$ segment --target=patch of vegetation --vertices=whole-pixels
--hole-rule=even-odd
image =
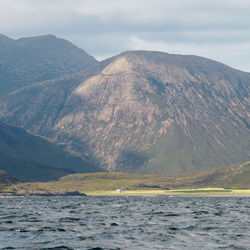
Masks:
[[[198,193],[230,193],[233,191],[229,189],[217,189],[219,190],[215,189],[192,189],[190,190],[173,190],[170,192],[177,193],[185,193],[189,194]]]
[[[124,189],[127,194],[133,192],[160,193],[164,194],[169,193],[188,193],[192,194],[199,193],[209,193],[213,194],[220,193],[247,193],[250,191],[246,191],[250,188],[250,162],[246,162],[237,165],[205,171],[195,174],[171,176],[149,175],[129,174],[117,172],[110,172],[82,174],[74,174],[63,177],[57,181],[49,182],[23,183],[16,184],[15,187],[9,185],[8,190],[12,191],[17,188],[19,190],[28,192],[57,191],[63,192],[76,190],[80,192],[93,194],[94,193],[115,193],[115,189]]]

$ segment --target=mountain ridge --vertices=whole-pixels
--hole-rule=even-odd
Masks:
[[[53,144],[44,138],[33,135],[20,128],[4,124],[0,122],[0,169],[5,171],[23,181],[40,181],[55,180],[64,175],[74,172],[74,173],[83,172],[90,172],[101,171],[101,169],[91,163],[87,160],[71,154],[65,151],[57,145]]]
[[[2,34],[0,34],[0,50],[4,48],[10,44],[10,43],[14,41],[14,39],[9,38],[9,37]]]

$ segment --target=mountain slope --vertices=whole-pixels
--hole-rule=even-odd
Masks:
[[[229,166],[218,168],[213,169],[200,172],[193,175],[187,175],[180,178],[181,179],[178,184],[173,184],[177,187],[190,187],[194,188],[207,187],[219,187],[230,188],[234,187],[239,188],[250,188],[250,161]]]
[[[96,63],[96,60],[84,51],[64,39],[60,39],[52,35],[48,35],[42,36],[21,38],[17,40],[14,40],[0,34],[0,90],[1,88],[0,97],[10,92],[32,83],[64,76],[80,71],[80,70]]]
[[[18,182],[18,179],[12,176],[1,170],[0,171],[0,189],[6,185],[14,184]]]
[[[195,174],[191,174],[172,176],[145,175],[118,173],[102,173],[80,174],[74,174],[62,177],[59,181],[62,187],[62,183],[71,183],[86,190],[114,190],[121,187],[127,189],[158,187],[162,188],[167,187],[172,188],[195,188],[218,187],[230,188],[234,187],[241,188],[250,188],[250,162],[245,162],[234,165],[203,171]]]
[[[14,42],[14,40],[4,35],[0,34],[0,50],[4,49],[4,48]]]
[[[173,55],[159,52],[130,51],[108,59],[91,68],[87,69],[77,76],[35,84],[7,96],[0,102],[0,116],[2,120],[27,128],[33,132],[50,137],[57,141],[70,145],[80,152],[84,152],[110,171],[117,170],[135,173],[174,174],[188,172],[194,172],[219,166],[228,165],[249,159],[249,92],[250,74],[235,70],[220,63],[202,57]]]
[[[7,172],[23,181],[37,181],[54,180],[69,173],[92,172],[101,171],[101,169],[95,166],[88,161],[78,157],[74,156],[48,141],[40,137],[29,134],[24,130],[16,127],[10,126],[0,123],[0,164],[1,170],[7,171]]]

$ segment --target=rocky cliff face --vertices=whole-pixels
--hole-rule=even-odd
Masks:
[[[94,58],[81,49],[72,44],[64,39],[60,39],[52,35],[48,35],[42,36],[21,38],[17,40],[12,39],[0,34],[0,92],[0,97],[10,92],[28,85],[32,83],[60,77],[77,72],[97,62]]]
[[[249,159],[249,96],[250,74],[238,71],[217,62],[207,59],[194,56],[180,56],[157,52],[131,51],[106,60],[72,77],[35,84],[10,94],[3,98],[0,104],[0,116],[2,120],[27,128],[35,133],[49,136],[55,140],[69,145],[80,152],[88,152],[89,157],[100,163],[103,168],[110,170],[119,170],[131,172],[171,174],[195,171],[218,166],[227,165]]]

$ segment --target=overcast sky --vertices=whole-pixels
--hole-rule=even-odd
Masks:
[[[0,0],[0,33],[4,34],[13,38],[46,34],[53,34],[59,37],[63,37],[72,42],[100,60],[127,50],[132,50],[136,49],[164,51],[169,53],[188,54],[198,55],[214,59],[241,70],[250,72],[250,0],[244,0]]]

